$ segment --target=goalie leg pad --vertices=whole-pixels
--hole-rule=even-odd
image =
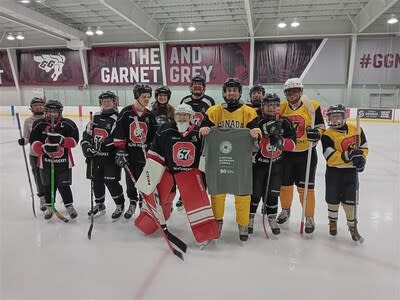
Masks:
[[[192,231],[197,242],[200,243],[213,239],[217,239],[219,236],[219,232],[217,224],[214,217],[209,198],[204,185],[201,172],[197,169],[193,169],[191,170],[178,173],[174,175],[175,180],[180,192],[182,199]]]
[[[155,189],[162,179],[163,174],[166,167],[162,165],[154,160],[149,158],[148,160],[147,158],[146,164],[141,174],[136,183],[136,189],[137,189],[141,192],[147,195],[151,194]]]

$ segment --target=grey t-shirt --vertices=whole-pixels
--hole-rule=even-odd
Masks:
[[[249,129],[245,128],[227,128],[213,127],[210,133],[206,136],[203,155],[205,155],[205,163],[206,179],[209,192],[211,195],[225,193],[236,195],[248,195],[252,194],[252,155],[253,139],[249,133]]]

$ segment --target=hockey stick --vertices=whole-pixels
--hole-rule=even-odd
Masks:
[[[55,173],[54,158],[52,154],[51,157],[51,209],[61,221],[67,223],[70,221],[66,218],[56,209],[55,204],[55,192],[56,194],[55,187]],[[54,125],[55,119],[54,121],[54,116],[51,116],[51,132],[55,131],[54,130]]]
[[[22,146],[22,149],[25,163],[27,175],[31,193],[32,204],[32,208],[35,219],[37,217],[36,214],[34,200],[34,195],[31,178],[28,165],[26,153],[25,148],[25,146]],[[19,114],[17,111],[16,115],[20,138],[23,138],[20,121]]]
[[[88,232],[88,239],[91,240],[91,236],[94,224],[94,220],[93,205],[94,192],[93,173],[93,164],[94,159],[92,158],[91,158],[90,163],[90,169],[91,187],[91,215],[90,224]],[[90,112],[90,121],[91,135],[93,132],[93,114],[94,113]]]
[[[162,220],[160,217],[158,218],[156,217],[154,212],[150,205],[146,204],[150,207],[149,211],[152,217],[156,220],[158,220],[157,225],[158,226],[172,253],[178,257],[182,260],[184,260],[183,253],[175,249],[172,244],[176,245],[181,251],[186,252],[187,246],[186,244],[174,235],[169,232],[165,223],[165,221],[161,225]],[[127,165],[125,165],[124,168],[126,172],[130,178],[133,184],[136,184],[136,181],[132,173]],[[160,216],[160,215],[157,202],[158,202],[157,197],[159,196],[155,196],[156,207],[156,211],[159,216]],[[162,215],[162,210],[161,213]]]
[[[304,230],[304,224],[305,214],[306,210],[308,189],[311,160],[313,144],[312,142],[309,142],[308,150],[307,155],[307,162],[306,167],[305,182],[303,200],[302,210],[302,214],[300,228],[300,234],[302,234],[303,236]],[[311,129],[313,129],[315,124],[315,110],[311,109],[310,110],[309,103],[305,103],[308,108],[308,109],[311,114]]]
[[[359,203],[359,175],[357,170],[356,172],[356,202],[354,208],[354,218],[355,238],[356,236],[358,242],[362,243],[364,242],[364,238],[359,234],[357,224],[358,223],[357,216],[357,207]],[[361,139],[360,134],[361,136],[360,117],[357,113],[356,120],[356,149],[358,150],[360,146]]]
[[[263,223],[263,227],[266,239],[269,239],[269,236],[267,231],[265,219],[266,211],[266,204],[269,192],[268,194],[268,192],[270,184],[271,174],[273,161],[272,161],[275,150],[275,147],[273,147],[273,148],[269,164],[268,175],[267,179],[267,183],[263,199],[263,214],[262,218]]]

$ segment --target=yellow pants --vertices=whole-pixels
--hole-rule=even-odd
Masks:
[[[242,226],[248,226],[249,222],[250,204],[250,195],[242,196],[235,195],[236,222]],[[225,202],[226,194],[217,194],[211,196],[212,209],[216,220],[222,220],[224,216]]]
[[[291,207],[293,199],[293,186],[281,186],[280,195],[280,200],[282,209],[288,209]],[[307,201],[305,211],[305,216],[308,217],[312,217],[314,216],[315,208],[315,190],[313,189],[308,189],[307,194]],[[304,193],[304,188],[300,188],[298,187],[297,189],[298,191],[301,204],[303,205]]]

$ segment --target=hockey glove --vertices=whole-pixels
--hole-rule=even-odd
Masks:
[[[49,155],[51,155],[53,153],[57,152],[59,148],[59,145],[58,144],[54,144],[46,143],[47,144],[43,144],[42,147],[43,152],[44,152]]]
[[[270,136],[273,135],[280,135],[283,133],[281,121],[268,121],[263,127],[264,131],[263,133]]]
[[[362,150],[356,149],[351,149],[342,153],[342,159],[346,162],[355,161],[353,160],[359,157],[363,157],[363,153]]]
[[[48,143],[51,144],[59,144],[59,145],[63,144],[64,140],[64,136],[58,133],[50,132],[48,132],[47,135],[48,139]]]
[[[320,140],[321,136],[319,130],[316,128],[307,127],[306,131],[307,135],[307,138],[309,142],[318,142]]]
[[[356,156],[358,157],[354,157],[353,161],[352,159],[353,164],[358,172],[362,172],[364,170],[366,162],[366,160],[364,156]]]
[[[18,143],[20,146],[24,146],[25,144],[25,138],[20,138],[19,140],[18,138]]]
[[[117,166],[123,168],[126,164],[127,166],[128,162],[127,160],[128,154],[123,150],[119,150],[116,152],[115,161],[115,162]]]
[[[86,144],[82,144],[82,150],[85,157],[90,159],[97,155],[98,151],[89,143],[84,143]]]
[[[282,150],[284,146],[284,138],[280,135],[274,135],[270,136],[270,142],[269,140],[270,145],[280,150]]]

